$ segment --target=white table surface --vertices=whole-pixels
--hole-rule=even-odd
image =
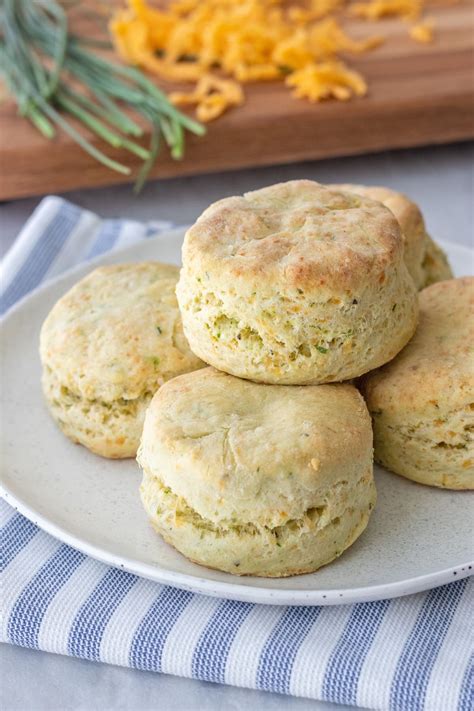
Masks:
[[[71,201],[108,217],[127,217],[140,220],[163,219],[182,224],[191,223],[209,203],[219,198],[288,179],[309,178],[324,182],[380,184],[405,192],[420,204],[432,235],[436,238],[468,245],[473,244],[473,147],[469,143],[405,151],[389,152],[370,156],[340,159],[171,180],[151,184],[136,198],[127,186],[103,189],[75,191],[64,196]],[[0,649],[0,708],[4,711],[273,711],[340,711],[347,707],[206,683],[157,674],[125,669],[3,645]],[[38,197],[0,204],[0,256],[12,244],[22,225],[39,202]]]

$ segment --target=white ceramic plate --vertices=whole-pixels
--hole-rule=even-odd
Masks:
[[[1,492],[5,499],[47,532],[97,559],[154,580],[197,592],[252,602],[275,604],[333,604],[375,600],[420,591],[468,575],[472,567],[473,498],[471,493],[444,491],[418,485],[378,468],[376,472],[378,502],[367,530],[341,558],[313,574],[283,579],[241,578],[200,567],[190,562],[162,541],[149,527],[139,500],[140,471],[133,460],[111,461],[97,457],[66,439],[50,419],[41,394],[38,340],[41,324],[55,301],[80,278],[98,264],[156,259],[179,264],[182,231],[175,230],[166,234],[75,269],[27,297],[5,318],[1,330],[2,431],[0,440],[2,456]],[[445,244],[456,273],[463,275],[472,263],[472,253],[466,248]]]

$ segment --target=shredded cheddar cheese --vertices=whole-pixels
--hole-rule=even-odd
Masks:
[[[234,81],[219,78],[209,74],[206,74],[200,78],[193,92],[172,92],[169,96],[170,100],[177,105],[195,104],[197,106],[196,113],[198,120],[205,122],[210,121],[220,116],[230,105],[239,105],[244,101],[243,92],[239,84]]]
[[[423,22],[421,22],[411,27],[409,33],[411,38],[420,43],[424,44],[428,44],[433,42],[434,36],[434,20],[428,19]]]
[[[349,0],[234,0],[176,0],[158,7],[147,0],[126,0],[128,6],[116,12],[111,23],[111,31],[117,50],[125,60],[154,73],[164,81],[194,84],[193,89],[171,92],[170,97],[175,104],[196,106],[196,114],[201,121],[212,121],[230,107],[239,105],[245,100],[241,84],[258,81],[284,81],[295,96],[314,102],[332,98],[343,101],[366,94],[367,85],[363,77],[347,65],[347,55],[365,53],[379,46],[384,40],[379,35],[357,40],[348,35],[340,23],[344,13],[373,21],[391,15],[413,20],[420,16],[424,0],[372,0],[353,2]],[[422,23],[411,28],[410,35],[421,42],[428,42],[430,28]]]
[[[346,101],[354,95],[363,96],[367,90],[367,86],[363,78],[359,73],[350,70],[338,61],[328,61],[315,64],[309,64],[289,75],[286,80],[287,86],[294,87],[293,95],[298,98],[306,98],[311,102],[315,102],[332,97],[339,100]]]
[[[321,19],[338,10],[343,6],[345,0],[310,0],[309,4],[305,7],[301,6],[293,6],[289,7],[288,12],[289,19],[295,22],[304,24],[316,20]]]
[[[352,5],[350,9],[350,13],[355,16],[370,20],[375,20],[386,17],[400,17],[410,19],[415,19],[420,15],[422,8],[422,0],[370,0],[367,2],[357,2]]]

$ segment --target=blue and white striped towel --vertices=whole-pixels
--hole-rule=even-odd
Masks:
[[[388,601],[333,607],[299,607],[265,606],[215,599],[160,585],[98,562],[47,535],[2,500],[1,504],[3,592],[2,597],[2,641],[102,662],[365,707],[398,711],[470,711],[474,708],[472,640],[472,580],[464,579],[427,592]],[[171,226],[166,223],[141,224],[122,220],[103,220],[58,198],[46,198],[32,216],[2,264],[2,311],[44,280],[98,254],[152,236]]]

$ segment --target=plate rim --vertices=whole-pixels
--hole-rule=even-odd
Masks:
[[[342,605],[393,598],[420,592],[470,576],[474,571],[474,559],[437,571],[393,582],[346,589],[318,589],[308,590],[288,589],[282,590],[227,581],[216,581],[191,574],[168,570],[156,564],[143,563],[136,559],[113,553],[70,532],[37,511],[14,493],[4,482],[0,480],[0,496],[11,506],[48,534],[100,562],[156,582],[199,594],[259,604],[278,605],[313,606]],[[0,320],[0,329],[28,302],[32,301],[45,290],[88,268],[92,269],[107,261],[107,257],[118,257],[132,253],[137,244],[105,253],[92,260],[79,264],[44,282],[20,299]],[[472,261],[474,252],[469,246],[438,240],[443,249],[463,251]],[[159,233],[146,242],[158,240],[165,235],[169,238],[182,236],[188,227],[179,226]]]
[[[350,589],[350,591],[337,589],[299,590],[279,590],[258,586],[237,585],[232,582],[214,581],[189,574],[166,570],[158,565],[146,564],[131,558],[115,554],[88,542],[54,523],[19,499],[4,484],[0,482],[0,496],[17,511],[23,515],[48,534],[100,562],[156,582],[199,594],[257,604],[303,606],[326,606],[350,604],[395,598],[419,592],[468,577],[473,574],[474,560],[438,571],[400,581]]]

